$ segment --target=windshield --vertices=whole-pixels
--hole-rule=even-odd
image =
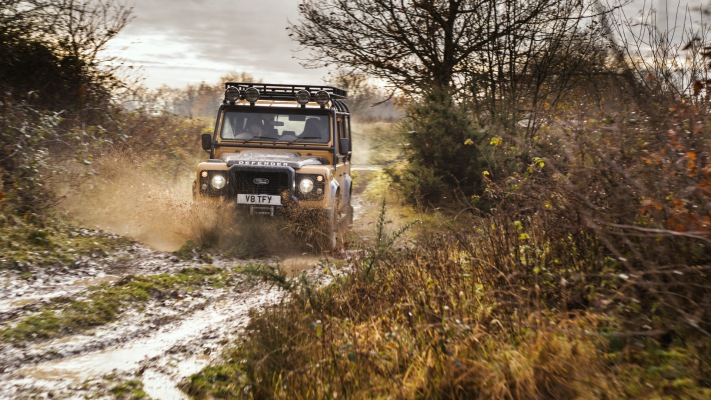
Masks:
[[[264,141],[294,143],[327,143],[330,137],[329,120],[328,115],[307,115],[287,112],[275,112],[260,113],[241,111],[226,111],[224,116],[220,134],[222,139],[231,139],[247,141]]]

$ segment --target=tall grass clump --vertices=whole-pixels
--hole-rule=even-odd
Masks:
[[[558,236],[548,236],[546,221],[535,215],[515,215],[503,210],[480,218],[424,229],[415,246],[398,246],[387,238],[395,238],[402,229],[385,230],[384,207],[376,229],[383,240],[377,241],[354,263],[352,273],[318,289],[310,285],[289,286],[291,296],[279,305],[255,312],[242,341],[226,354],[226,360],[195,375],[182,387],[195,398],[614,398],[665,393],[671,387],[674,393],[687,393],[700,399],[703,393],[692,381],[677,381],[678,376],[695,377],[695,361],[691,357],[670,356],[661,349],[659,368],[678,371],[672,378],[655,371],[649,372],[643,362],[634,363],[632,352],[617,343],[624,338],[618,321],[609,314],[595,312],[597,304],[613,297],[620,285],[602,272],[611,267],[598,253],[605,250],[594,242],[593,232],[580,232],[578,237],[561,231]],[[635,376],[620,374],[633,366],[643,365]]]

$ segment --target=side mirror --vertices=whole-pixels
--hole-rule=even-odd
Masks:
[[[350,144],[349,139],[345,138],[339,138],[339,154],[344,155],[345,155],[349,154],[351,150],[350,148]]]
[[[212,147],[212,134],[208,133],[204,133],[201,135],[202,149],[206,151],[210,151]]]

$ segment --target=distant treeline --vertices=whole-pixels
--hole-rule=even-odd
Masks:
[[[218,108],[224,97],[224,82],[264,82],[246,73],[233,73],[223,76],[218,82],[210,84],[204,82],[193,84],[180,88],[164,86],[154,89],[141,88],[134,92],[123,104],[130,110],[140,110],[153,114],[161,114],[166,113],[190,118],[203,117],[214,117]],[[355,118],[362,121],[392,121],[402,117],[403,113],[396,106],[396,101],[385,91],[370,84],[365,76],[349,74],[342,72],[331,81],[327,83],[344,89],[348,91],[348,98],[346,102]],[[283,84],[300,84],[304,82],[272,82]]]

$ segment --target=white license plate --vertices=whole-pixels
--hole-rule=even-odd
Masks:
[[[246,194],[237,194],[237,203],[242,204],[265,205],[281,205],[281,196],[277,195],[268,195]]]

